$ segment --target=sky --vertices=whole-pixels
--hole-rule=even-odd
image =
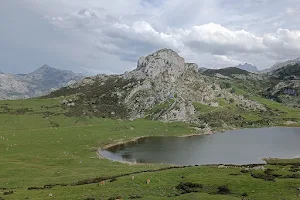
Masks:
[[[277,62],[300,57],[300,4],[298,0],[183,0],[54,0],[0,0],[0,71],[7,73],[28,73],[45,64],[58,68],[91,75],[100,73],[117,74],[136,68],[136,63],[139,57],[147,55],[163,48],[170,48],[177,52],[188,62],[196,62],[199,67],[214,68],[220,68],[233,66],[243,63],[249,63],[255,65],[260,69],[268,68]]]

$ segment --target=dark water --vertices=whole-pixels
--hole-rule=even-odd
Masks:
[[[211,135],[187,137],[154,137],[141,140],[135,143],[128,144],[100,152],[105,157],[113,160],[134,162],[141,163],[164,163],[181,165],[212,164],[237,164],[264,163],[261,159],[265,157],[288,158],[300,157],[300,128],[289,128],[276,127],[272,128],[247,129],[224,132]]]

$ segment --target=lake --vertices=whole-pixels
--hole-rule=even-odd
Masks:
[[[187,137],[156,137],[144,138],[137,141],[114,147],[100,152],[102,156],[112,160],[139,163],[160,163],[182,165],[224,164],[246,164],[265,163],[262,159],[266,157],[283,158],[291,158],[300,157],[300,128],[271,127],[273,128],[266,128],[246,129],[223,132],[210,135],[206,135]]]

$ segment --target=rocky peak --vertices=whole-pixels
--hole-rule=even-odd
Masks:
[[[286,62],[281,62],[274,64],[271,68],[265,69],[260,72],[264,73],[272,73],[272,72],[284,67],[288,65],[290,65],[299,64],[300,62],[300,57],[298,57],[298,58],[290,60],[284,61]]]
[[[49,92],[53,90],[73,83],[83,78],[83,76],[67,70],[62,70],[51,67],[47,65],[44,65],[33,72],[26,74],[19,74],[15,75],[9,74],[1,74],[0,83],[0,99],[11,99],[26,98],[31,97],[40,96]]]
[[[248,72],[252,72],[255,73],[259,71],[256,66],[255,66],[251,64],[246,63],[244,64],[240,64],[237,66],[235,67],[237,68],[248,71]]]
[[[155,78],[158,76],[164,75],[165,80],[166,79],[170,78],[172,82],[173,81],[181,75],[184,71],[188,69],[192,69],[196,71],[198,67],[196,64],[189,63],[189,64],[185,63],[185,62],[184,58],[180,57],[177,52],[174,51],[170,49],[162,49],[158,51],[157,51],[152,54],[145,57],[140,57],[137,64],[137,70],[143,72],[146,76],[151,78]]]
[[[45,64],[45,65],[42,66],[31,73],[29,74],[40,74],[38,75],[43,74],[52,73],[54,72],[61,71],[63,70],[59,70],[55,68],[51,67],[50,66]]]

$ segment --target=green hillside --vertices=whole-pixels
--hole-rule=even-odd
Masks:
[[[87,117],[66,117],[67,110],[61,104],[59,99],[32,99],[28,100],[8,101],[0,101],[0,126],[1,130],[0,139],[0,149],[1,153],[0,162],[0,198],[5,199],[107,199],[120,196],[124,199],[131,199],[139,197],[143,199],[188,199],[193,198],[216,199],[240,199],[247,195],[250,199],[273,199],[280,196],[286,199],[293,199],[297,193],[296,189],[299,185],[299,176],[293,177],[294,172],[281,170],[293,166],[297,167],[300,163],[296,160],[283,164],[289,166],[273,165],[267,165],[266,168],[275,169],[267,177],[273,179],[273,174],[282,174],[281,178],[275,178],[275,182],[266,181],[266,176],[258,175],[263,171],[253,171],[257,176],[253,177],[250,173],[241,173],[243,166],[237,167],[219,168],[211,166],[199,166],[170,169],[168,165],[148,164],[129,165],[98,158],[96,151],[100,148],[113,143],[130,140],[134,138],[143,136],[168,135],[186,135],[196,133],[192,126],[184,123],[166,123],[141,119],[132,121],[124,121],[105,118]],[[282,117],[294,118],[299,117],[297,112],[281,105],[272,103],[268,100],[262,99],[257,99],[271,108],[276,109],[283,113]],[[223,108],[215,109],[205,106],[197,105],[197,109],[203,110],[203,115],[210,117],[209,113],[218,113],[233,105],[223,104]],[[180,189],[175,188],[182,182],[189,182],[201,184],[202,188]],[[218,194],[219,188],[222,184],[230,189],[230,194]],[[253,114],[245,114],[245,118],[250,121],[256,120],[257,115]],[[106,180],[105,186],[99,186],[99,180]],[[144,182],[150,177],[152,183],[148,185]],[[135,173],[135,180],[131,182],[131,173]],[[151,172],[145,172],[148,170],[160,170]],[[9,191],[14,191],[10,195]]]

